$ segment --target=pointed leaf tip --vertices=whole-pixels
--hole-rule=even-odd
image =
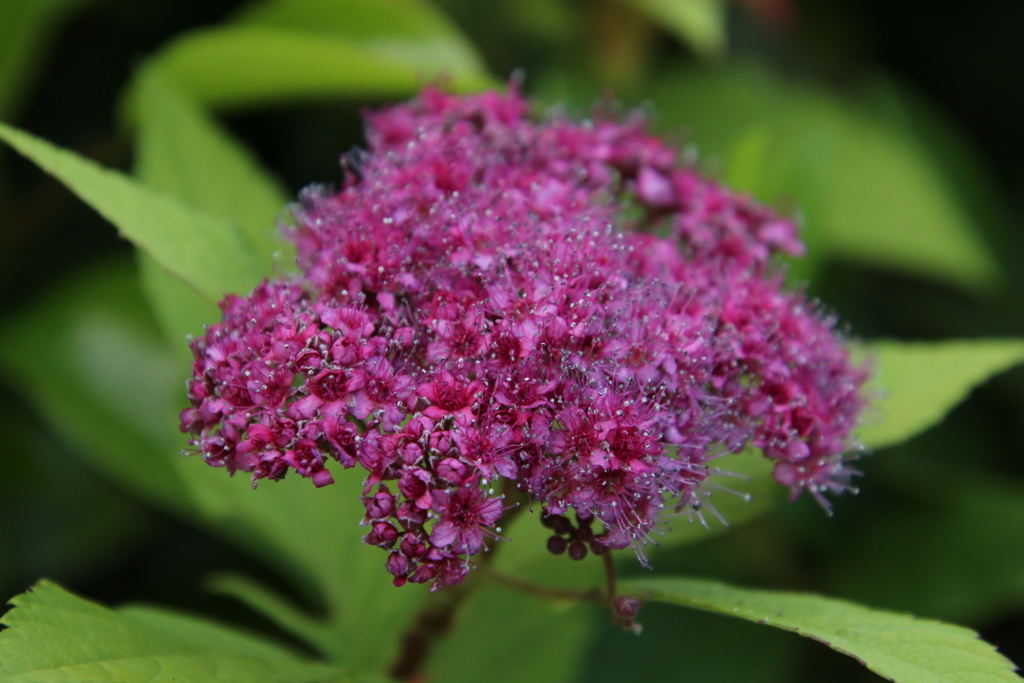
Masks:
[[[976,387],[992,377],[1024,362],[1024,339],[979,339],[975,340],[950,340],[938,342],[913,342],[879,341],[870,343],[865,350],[876,366],[875,375],[869,387],[876,395],[867,424],[859,430],[859,439],[870,448],[880,448],[898,444],[937,424]]]

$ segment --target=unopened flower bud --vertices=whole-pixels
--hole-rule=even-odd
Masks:
[[[570,543],[568,550],[568,555],[572,560],[579,561],[583,560],[587,555],[587,547],[584,543],[577,541]]]
[[[394,526],[387,522],[376,522],[371,531],[363,539],[367,544],[389,549],[395,545],[398,535],[398,533]]]
[[[541,520],[543,525],[553,530],[556,534],[565,535],[573,532],[573,526],[571,521],[566,517],[562,515],[545,515]]]
[[[558,555],[565,553],[568,543],[563,537],[555,535],[548,538],[547,543],[547,550],[553,554]]]
[[[620,617],[626,617],[631,618],[636,615],[641,605],[640,601],[633,597],[628,595],[620,595],[614,600],[613,607],[615,614]]]

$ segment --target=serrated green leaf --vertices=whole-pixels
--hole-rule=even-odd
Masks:
[[[809,246],[809,258],[796,261],[804,277],[823,259],[837,259],[897,270],[946,282],[975,291],[991,288],[1000,278],[998,265],[975,227],[976,218],[958,199],[956,189],[942,172],[938,160],[901,124],[875,114],[862,102],[837,96],[823,87],[786,81],[761,67],[743,66],[668,74],[659,81],[651,95],[662,128],[685,128],[706,159],[720,159],[728,176],[737,165],[744,189],[764,202],[783,202],[790,211],[794,202],[806,217],[803,232]],[[749,139],[754,135],[768,139],[768,149],[758,154],[763,161],[751,169]]]
[[[458,30],[454,24],[429,2],[418,0],[350,0],[340,3],[335,0],[267,0],[244,9],[235,19],[242,24],[287,28],[344,39],[360,45],[383,56],[421,64],[423,70],[453,74],[486,74],[485,69],[473,46]]]
[[[876,395],[868,422],[857,434],[867,447],[878,448],[897,444],[940,422],[950,410],[967,396],[971,390],[988,379],[1024,361],[1024,340],[960,340],[937,342],[912,342],[878,341],[866,346],[866,352],[874,361],[876,369],[868,390]]]
[[[264,270],[255,255],[252,246],[236,225],[192,209],[171,198],[148,189],[130,178],[14,128],[0,124],[0,138],[59,180],[120,230],[123,235],[154,257],[162,266],[179,276],[213,301],[228,292],[246,292],[254,286]]]
[[[55,289],[26,313],[7,322],[0,332],[0,367],[55,428],[100,472],[160,506],[189,514],[188,491],[165,456],[172,447],[174,425],[170,417],[180,401],[179,369],[165,346],[137,286],[135,273],[129,262],[98,266]]]
[[[484,74],[473,72],[458,72],[379,49],[333,36],[273,26],[240,25],[194,31],[173,42],[153,59],[152,65],[197,102],[213,108],[235,108],[328,97],[407,97],[440,73],[450,75],[450,86],[457,91],[473,91],[495,86],[494,80]],[[128,108],[135,105],[129,96]]]
[[[705,57],[719,57],[725,52],[727,35],[726,28],[726,3],[722,0],[621,0],[643,12],[656,22],[675,35],[699,55]]]
[[[264,639],[198,619],[152,608],[132,608],[121,611],[110,610],[75,596],[45,580],[11,602],[15,606],[1,620],[9,628],[0,634],[0,680],[4,683],[43,683],[71,681],[113,681],[119,683],[186,683],[215,680],[227,683],[295,683],[345,680],[344,670],[302,659],[282,647]]]
[[[713,581],[677,578],[626,582],[621,586],[621,592],[636,595],[647,595],[653,600],[724,614],[795,632],[823,643],[833,649],[853,657],[878,674],[897,683],[978,683],[993,681],[1021,681],[1014,673],[1016,667],[970,629],[907,615],[877,610],[837,599],[807,594],[737,588]]]

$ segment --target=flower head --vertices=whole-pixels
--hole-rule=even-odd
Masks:
[[[498,478],[530,496],[552,520],[574,509],[587,538],[571,537],[570,556],[632,545],[639,550],[666,511],[699,511],[713,459],[752,444],[776,462],[774,477],[797,495],[806,490],[827,505],[823,494],[848,489],[850,434],[864,405],[860,391],[866,373],[853,365],[833,322],[797,293],[785,291],[771,256],[803,254],[795,223],[696,173],[637,116],[576,122],[557,116],[535,122],[518,92],[457,97],[429,87],[417,99],[367,116],[368,152],[350,159],[357,167],[338,192],[309,188],[294,207],[289,237],[296,243],[302,275],[262,283],[247,297],[230,296],[222,303],[223,319],[191,344],[196,359],[182,426],[208,463],[277,480],[292,470],[321,486],[332,482],[327,461],[365,469],[366,542],[391,551],[385,565],[397,583],[433,581],[435,586],[460,582],[505,510]]]

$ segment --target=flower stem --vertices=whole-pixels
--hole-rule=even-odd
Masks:
[[[602,557],[603,562],[606,575],[607,584],[607,601],[612,604],[617,596],[615,568],[611,552],[607,552]]]
[[[402,637],[402,647],[398,657],[388,671],[390,678],[401,681],[413,681],[417,679],[435,641],[444,635],[451,629],[457,609],[472,592],[471,587],[480,583],[474,580],[457,590],[453,590],[450,599],[441,604],[429,603],[421,610],[412,626]]]
[[[493,581],[535,596],[551,600],[567,600],[583,602],[596,602],[603,603],[607,599],[596,588],[585,591],[577,591],[558,589],[538,585],[492,570],[487,570],[485,575]]]

